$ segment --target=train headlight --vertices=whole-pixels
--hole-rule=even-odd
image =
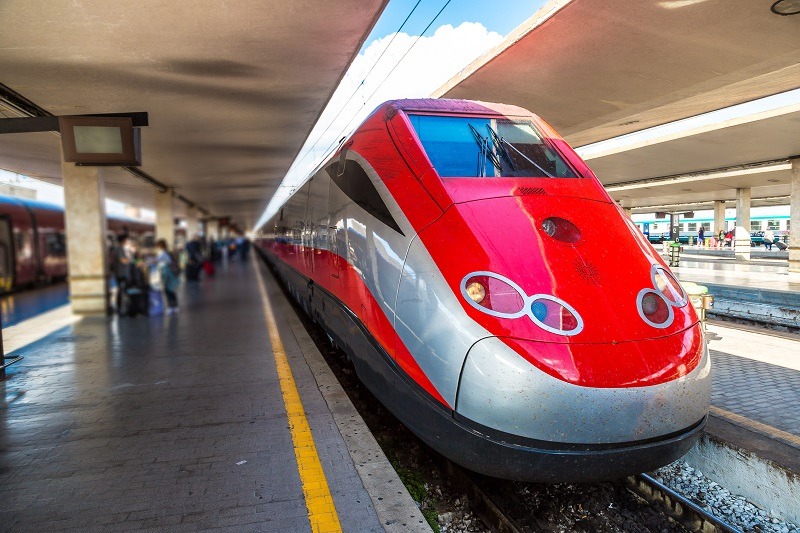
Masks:
[[[468,303],[482,312],[501,318],[517,318],[524,315],[526,311],[526,297],[524,291],[515,283],[509,279],[498,274],[486,271],[480,271],[469,274],[462,279],[461,286],[461,292]]]
[[[521,287],[505,276],[487,271],[478,271],[467,275],[462,279],[460,287],[462,295],[471,306],[487,314],[500,318],[516,319],[527,315],[535,324],[549,332],[566,336],[576,335],[583,330],[583,320],[573,307],[555,296],[544,294],[527,295]]]
[[[660,329],[668,327],[672,323],[674,316],[673,309],[662,294],[652,289],[642,289],[637,296],[637,308],[642,319],[651,326]]]
[[[680,284],[668,270],[658,265],[653,265],[651,272],[651,276],[653,285],[656,289],[666,300],[671,306],[682,307],[688,303],[688,295]]]
[[[484,299],[486,294],[485,287],[480,283],[476,281],[472,281],[466,288],[466,292],[469,298],[476,303],[480,304]]]
[[[583,320],[574,308],[561,299],[549,295],[539,294],[531,297],[532,301],[530,306],[531,318],[541,328],[552,333],[568,336],[576,335],[582,331],[583,327]]]

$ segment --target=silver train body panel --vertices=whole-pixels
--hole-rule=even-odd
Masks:
[[[497,338],[488,338],[476,343],[469,352],[461,380],[456,411],[461,415],[480,424],[508,433],[554,442],[571,443],[612,443],[645,440],[666,435],[690,426],[705,416],[710,398],[711,382],[709,353],[705,346],[700,363],[693,371],[684,377],[654,386],[617,388],[594,388],[574,385],[546,374],[528,362]]]

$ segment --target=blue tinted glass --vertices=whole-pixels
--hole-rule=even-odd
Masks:
[[[434,168],[441,177],[577,177],[558,152],[545,142],[529,121],[513,121],[502,118],[433,116],[426,115],[409,115],[410,120]]]
[[[435,169],[440,176],[479,176],[478,160],[481,152],[465,119],[460,117],[453,117],[410,115],[411,121]],[[475,118],[468,121],[474,127],[485,130],[485,125],[489,123],[489,119]],[[486,175],[494,175],[494,168],[491,162],[487,161]]]

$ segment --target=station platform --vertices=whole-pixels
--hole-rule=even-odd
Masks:
[[[215,278],[180,286],[180,314],[156,317],[75,317],[65,305],[5,329],[6,355],[24,355],[24,360],[9,368],[1,386],[4,402],[0,415],[0,531],[123,531],[137,529],[156,531],[423,531],[428,525],[307,334],[269,272],[253,257],[250,262],[223,264]]]
[[[714,308],[708,313],[712,316],[744,320],[766,325],[786,327],[800,332],[800,275],[788,272],[788,264],[786,260],[757,260],[745,261],[731,259],[720,259],[706,256],[709,250],[695,249],[696,254],[682,254],[679,265],[671,268],[681,282],[691,282],[706,286],[715,299]]]
[[[707,338],[712,359],[712,403],[710,420],[706,428],[708,433],[771,460],[792,472],[800,473],[800,411],[797,407],[800,403],[800,335],[768,332],[757,328],[716,322],[707,324]]]

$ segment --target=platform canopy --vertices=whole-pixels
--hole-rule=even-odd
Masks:
[[[554,0],[509,35],[505,41],[470,65],[436,92],[435,96],[504,102],[528,108],[550,122],[572,145],[578,147],[786,91],[800,87],[800,15],[780,16],[770,11],[771,1],[721,0]],[[769,179],[778,179],[779,187],[759,173],[743,174],[736,180],[708,180],[695,190],[690,184],[654,179],[800,156],[800,124],[796,110],[787,109],[778,116],[693,130],[692,135],[629,146],[623,151],[586,158],[605,185],[653,179],[649,188],[627,189],[611,188],[612,196],[633,206],[662,204],[677,200],[691,202],[735,197],[732,186],[753,187],[753,198],[788,194],[789,170],[770,172]]]
[[[234,0],[227,2],[216,0],[128,1],[118,0],[3,0],[0,4],[0,82],[29,101],[55,115],[148,111],[150,126],[142,130],[142,171],[217,216],[233,215],[240,226],[251,227],[262,212],[388,0]],[[60,184],[60,144],[53,133],[0,134],[0,167]],[[119,168],[105,169],[107,196],[140,207],[153,207],[153,187]],[[0,104],[0,113],[8,117],[20,116],[13,106]]]

